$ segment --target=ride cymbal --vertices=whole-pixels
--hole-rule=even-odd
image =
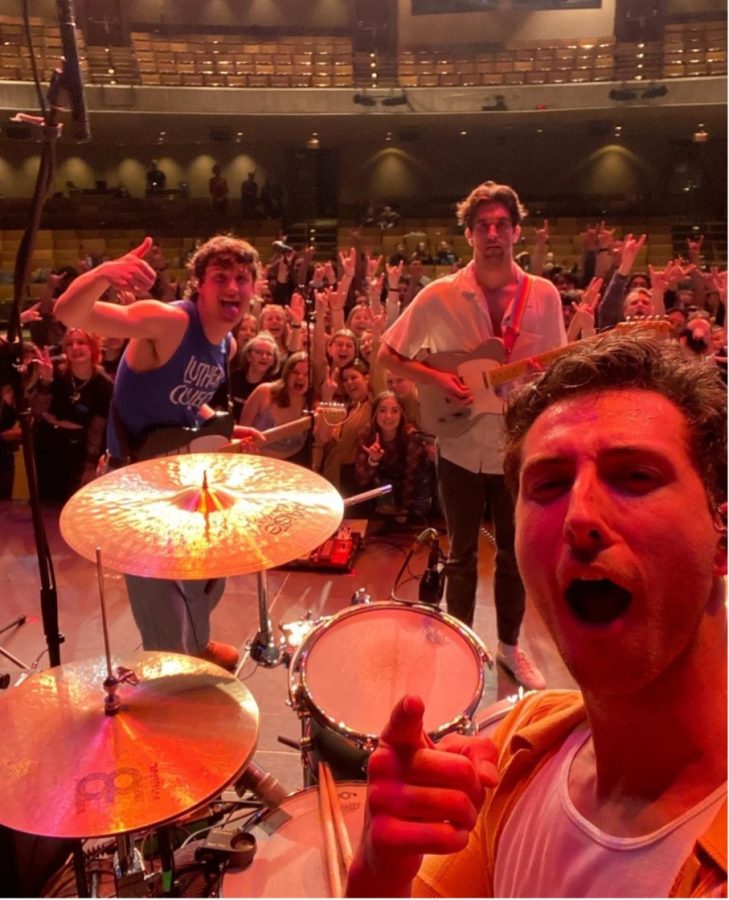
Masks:
[[[329,482],[309,470],[285,461],[260,456],[196,453],[149,460],[115,470],[80,489],[64,506],[60,519],[61,532],[68,544],[86,559],[95,560],[97,547],[101,548],[104,566],[129,574],[172,579],[208,579],[256,572],[282,565],[310,552],[334,532],[343,516],[343,499]]]
[[[117,693],[122,705],[115,715],[104,714],[106,660],[99,658],[58,666],[34,675],[0,697],[0,716],[3,723],[3,753],[0,759],[0,823],[28,833],[61,838],[101,837],[144,829],[172,820],[217,796],[242,771],[255,752],[259,723],[258,706],[247,688],[223,669],[201,659],[173,653],[144,652],[122,663],[136,678],[120,683]],[[113,660],[114,672],[120,660]]]

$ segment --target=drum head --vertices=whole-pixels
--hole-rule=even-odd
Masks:
[[[477,642],[468,630],[434,610],[383,603],[349,610],[327,623],[311,636],[301,664],[304,693],[313,709],[327,725],[351,737],[375,740],[387,722],[392,708],[406,694],[421,696],[425,703],[425,730],[434,735],[447,731],[465,714],[470,715],[475,709],[483,691],[483,663]]]
[[[244,869],[229,868],[222,878],[221,897],[324,897],[329,895],[318,806],[318,788],[310,788],[287,797],[279,809],[266,814],[260,822],[249,830],[255,836],[257,844],[256,854],[251,865]],[[364,820],[366,784],[354,782],[340,782],[335,785],[353,849],[359,844]]]

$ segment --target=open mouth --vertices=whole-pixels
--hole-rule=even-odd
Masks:
[[[597,625],[608,625],[624,614],[630,605],[632,598],[631,593],[608,579],[593,580],[577,579],[570,584],[565,593],[565,597],[570,608],[577,618],[583,623]]]
[[[240,302],[236,300],[236,301],[221,300],[220,304],[223,310],[229,315],[237,315],[240,310]]]

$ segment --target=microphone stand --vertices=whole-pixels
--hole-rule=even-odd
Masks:
[[[310,415],[310,426],[306,436],[306,467],[313,470],[315,413],[314,407],[315,389],[314,391],[312,352],[314,309],[311,285],[308,283],[298,284],[296,290],[304,297],[304,315],[302,327],[306,335],[307,375],[308,385],[306,395],[306,407],[304,413]]]
[[[15,118],[41,127],[42,139],[41,159],[32,202],[28,225],[24,233],[17,253],[14,274],[14,293],[7,338],[13,369],[13,394],[21,429],[23,457],[25,464],[41,588],[40,593],[41,616],[51,667],[60,665],[60,644],[65,640],[59,630],[57,592],[54,570],[41,510],[35,462],[31,414],[22,374],[22,358],[23,348],[20,312],[29,277],[32,256],[45,202],[55,170],[55,148],[63,127],[58,120],[61,91],[65,90],[63,63],[62,68],[53,72],[48,92],[48,106],[41,117],[18,114]]]

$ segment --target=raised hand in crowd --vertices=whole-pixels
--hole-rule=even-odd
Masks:
[[[385,275],[383,271],[379,276],[372,276],[368,278],[367,287],[368,299],[369,307],[374,318],[378,316],[382,313],[383,309],[381,298]]]
[[[315,248],[312,246],[307,246],[294,258],[293,269],[294,281],[296,285],[306,284],[308,279],[308,272],[310,265],[315,253]]]
[[[374,257],[369,253],[367,253],[365,258],[366,262],[366,276],[368,280],[375,277],[383,259],[382,255]]]
[[[375,466],[379,464],[384,455],[384,450],[381,445],[379,432],[376,432],[374,442],[368,446],[363,444],[363,449],[368,455],[368,461],[371,466]]]
[[[398,289],[399,283],[403,273],[403,262],[402,260],[396,265],[392,265],[386,264],[385,268],[387,277],[388,291],[397,291]]]
[[[544,219],[542,227],[534,229],[535,244],[540,244],[545,246],[549,243],[550,233],[548,219]]]
[[[343,314],[349,288],[344,286],[341,282],[339,287],[336,291],[331,291],[330,296],[329,304],[332,314],[332,331],[336,331],[345,326]]]
[[[704,239],[704,235],[699,235],[695,240],[691,238],[687,238],[687,243],[688,257],[689,261],[695,265],[700,265],[701,256]]]
[[[286,308],[290,326],[301,326],[305,315],[305,300],[303,295],[296,290],[292,295],[290,305]]]
[[[38,363],[38,380],[43,384],[50,384],[53,380],[55,372],[53,363],[50,352],[49,346],[44,346],[41,350],[37,350],[33,360]]]
[[[313,273],[310,282],[311,286],[317,289],[319,289],[324,286],[327,282],[325,271],[325,267],[323,263],[315,263]]]
[[[349,871],[346,895],[351,897],[376,896],[409,897],[411,884],[426,853],[447,854],[457,852],[465,847],[485,798],[485,790],[496,784],[496,748],[488,738],[450,735],[434,745],[423,729],[424,704],[419,697],[405,696],[395,707],[368,764],[368,796],[362,840]]]
[[[644,232],[639,238],[634,238],[633,234],[631,233],[624,236],[620,263],[618,271],[622,275],[627,277],[631,272],[636,259],[640,251],[646,242],[647,236]]]
[[[594,225],[587,225],[585,229],[580,233],[580,237],[582,240],[584,252],[589,252],[597,250],[597,244],[598,226]]]
[[[41,303],[37,302],[20,313],[20,322],[22,326],[33,322],[41,321],[42,317],[40,309]]]
[[[727,300],[727,278],[728,274],[727,270],[720,271],[717,266],[712,266],[708,273],[704,275],[707,293],[712,293],[716,295],[722,305],[726,306]]]
[[[314,296],[316,316],[316,323],[323,322],[328,315],[332,290],[329,286],[323,288],[314,290]]]
[[[330,259],[323,264],[324,268],[324,283],[331,285],[336,285],[337,279],[336,271],[333,263]]]
[[[333,400],[340,386],[340,374],[339,369],[334,363],[327,368],[326,376],[321,386],[321,398],[323,402],[327,403]]]
[[[574,312],[567,333],[568,342],[595,334],[595,317],[598,304],[600,300],[603,281],[602,277],[593,277],[582,294],[579,301],[573,301],[571,305]]]
[[[351,280],[354,278],[355,274],[357,258],[357,252],[355,248],[351,247],[348,252],[343,250],[339,252],[339,260],[342,268],[343,276]]]
[[[287,348],[290,353],[303,349],[303,324],[305,316],[305,299],[301,293],[294,291],[289,304],[285,309],[288,322],[288,335]]]
[[[611,251],[615,241],[615,228],[609,229],[606,225],[604,219],[600,224],[597,230],[596,243],[596,248],[598,251],[603,250]]]

